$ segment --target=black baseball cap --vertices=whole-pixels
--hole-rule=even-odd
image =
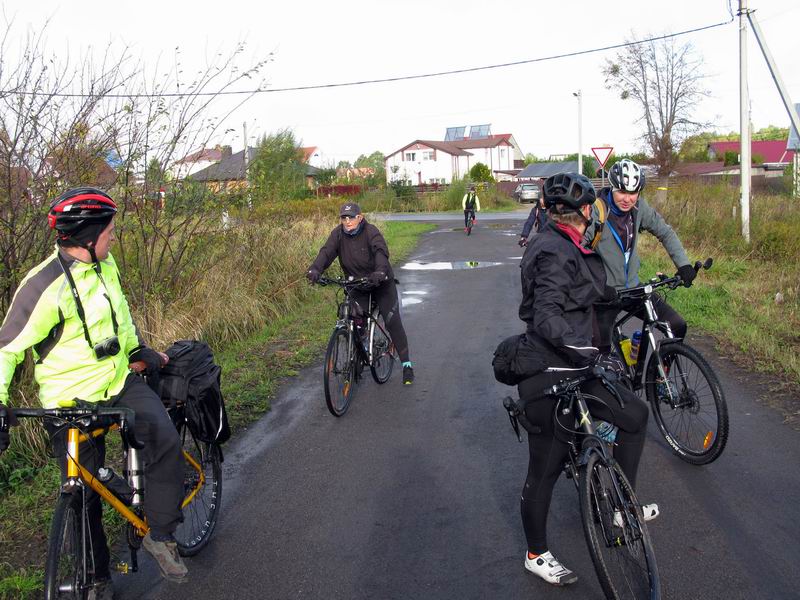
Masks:
[[[357,203],[346,203],[341,206],[340,211],[340,217],[349,216],[354,217],[361,214],[361,210]]]

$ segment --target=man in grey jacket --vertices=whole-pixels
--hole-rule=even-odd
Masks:
[[[639,285],[638,273],[640,266],[640,259],[637,252],[638,234],[643,231],[648,231],[657,237],[678,269],[677,273],[683,280],[685,286],[690,287],[696,273],[676,233],[657,211],[639,196],[645,184],[645,176],[639,165],[628,159],[623,159],[612,166],[609,173],[610,187],[603,188],[597,196],[605,203],[607,218],[602,231],[602,236],[594,249],[602,258],[609,285],[616,288],[627,288]],[[653,300],[660,318],[667,321],[676,337],[685,337],[687,329],[686,321],[659,296],[655,295]],[[604,319],[599,318],[601,352],[610,348],[610,332],[612,324],[605,319],[614,319],[614,315],[606,315]],[[596,205],[592,214],[594,223],[587,228],[584,239],[590,242],[594,239],[600,216]]]

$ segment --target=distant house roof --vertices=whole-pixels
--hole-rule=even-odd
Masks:
[[[411,147],[417,144],[423,145],[455,156],[471,156],[472,154],[462,149],[455,145],[455,142],[449,142],[429,140],[420,140],[418,139],[397,150],[387,155],[386,158],[402,152]]]
[[[547,162],[531,163],[516,175],[518,179],[537,178],[545,178],[560,173],[573,172],[577,172],[578,168],[578,163],[576,159],[575,161]]]
[[[246,173],[244,159],[244,150],[232,154],[230,157],[220,160],[220,162],[213,164],[189,176],[191,180],[206,182],[215,181],[238,181],[246,179]],[[255,147],[248,147],[248,164],[254,160],[257,150]]]
[[[510,134],[497,134],[484,138],[470,139],[470,138],[448,142],[447,143],[452,144],[461,149],[490,148],[498,146],[502,144],[511,145],[510,138],[513,136]]]
[[[216,162],[221,160],[223,156],[223,151],[221,147],[214,148],[203,148],[192,153],[175,162],[178,164],[193,163],[204,161]]]
[[[763,163],[791,163],[795,152],[791,150],[786,150],[787,144],[787,140],[770,140],[768,141],[751,141],[751,152],[753,156],[757,154],[763,157]],[[709,150],[717,157],[723,157],[725,152],[732,151],[738,154],[740,150],[740,141],[722,141],[720,142],[710,142],[708,145]]]
[[[319,147],[313,146],[315,147],[302,147],[299,149],[302,154],[302,161],[307,164],[313,156],[317,151]]]

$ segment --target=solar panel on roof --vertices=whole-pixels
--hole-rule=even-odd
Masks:
[[[470,139],[483,139],[489,137],[491,124],[485,124],[483,125],[475,125],[471,126],[470,131]]]
[[[448,127],[446,131],[445,141],[454,141],[463,139],[465,134],[466,126],[461,126],[457,127]]]

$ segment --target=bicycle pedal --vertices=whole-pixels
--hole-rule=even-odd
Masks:
[[[125,575],[129,574],[130,569],[128,563],[123,562],[119,562],[114,565],[113,569],[117,572]]]

